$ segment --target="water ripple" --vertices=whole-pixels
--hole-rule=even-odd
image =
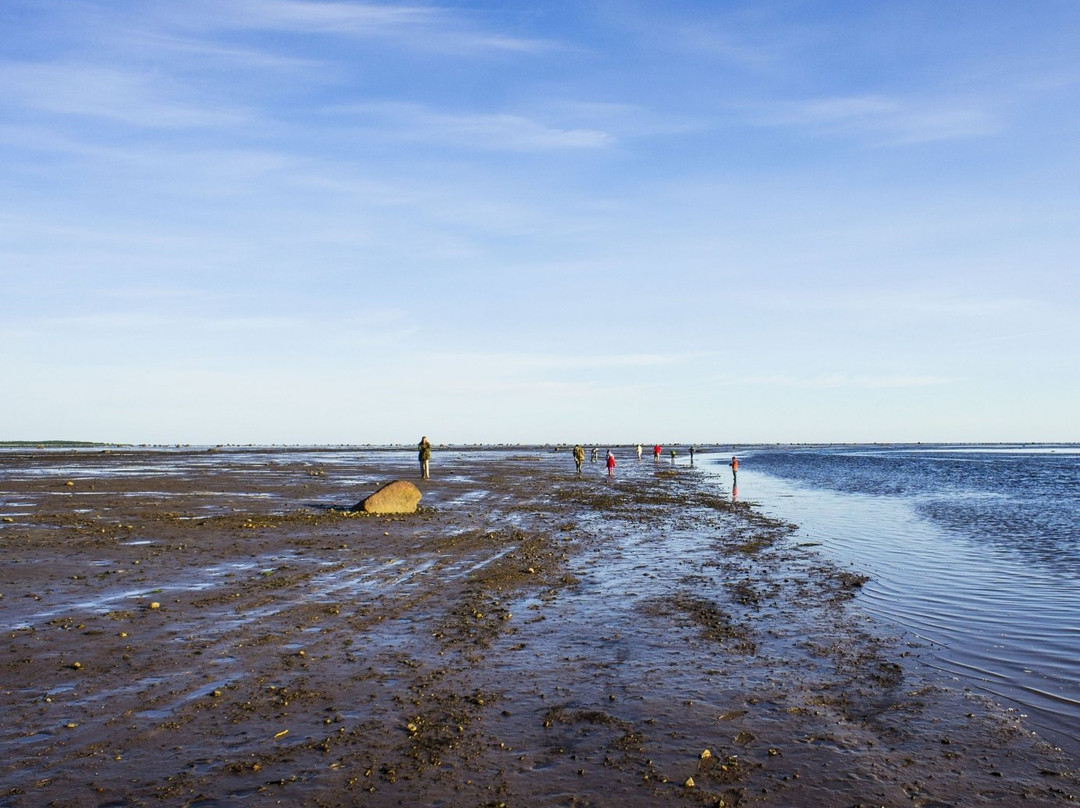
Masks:
[[[893,622],[928,646],[922,656],[928,665],[1030,716],[1029,724],[1059,744],[1080,752],[1080,625],[1080,542],[1076,542],[1080,511],[1074,492],[1080,489],[1080,458],[1074,450],[1057,454],[1023,451],[1021,458],[980,450],[952,451],[942,448],[918,452],[829,451],[750,454],[740,470],[740,493],[759,502],[761,510],[801,526],[796,538],[837,563],[870,576],[857,601],[870,615]],[[718,465],[712,471],[723,481],[727,470]]]

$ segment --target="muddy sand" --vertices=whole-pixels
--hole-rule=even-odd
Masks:
[[[918,663],[919,645],[861,614],[855,596],[864,581],[795,542],[790,526],[771,521],[692,468],[623,458],[612,480],[594,463],[579,478],[567,450],[435,452],[431,481],[419,481],[413,453],[344,451],[118,450],[0,452],[0,610],[4,626],[0,663],[0,806],[676,806],[874,806],[1067,805],[1080,790],[1071,759],[1024,728],[1022,716],[986,702]],[[420,513],[396,517],[367,516],[346,510],[381,483],[412,478],[424,491]]]

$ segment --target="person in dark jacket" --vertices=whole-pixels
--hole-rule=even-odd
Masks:
[[[425,435],[421,439],[418,445],[418,454],[422,479],[429,479],[429,463],[431,455],[431,446]]]

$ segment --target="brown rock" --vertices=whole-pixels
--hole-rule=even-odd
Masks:
[[[421,491],[409,481],[397,480],[382,487],[355,506],[354,510],[362,510],[368,513],[388,514],[409,513],[414,513],[421,498]]]

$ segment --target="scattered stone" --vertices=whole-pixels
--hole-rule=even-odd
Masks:
[[[421,497],[421,492],[413,483],[403,480],[397,480],[382,487],[355,506],[353,510],[361,510],[367,513],[386,514],[396,514],[415,513]]]

